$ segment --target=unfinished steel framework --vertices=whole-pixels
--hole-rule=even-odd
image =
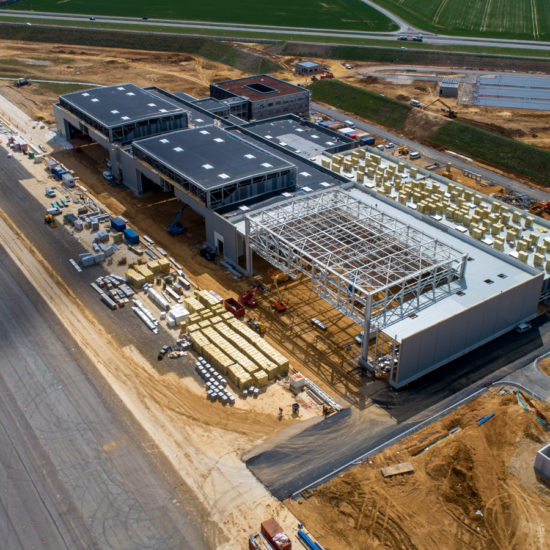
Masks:
[[[387,327],[459,290],[463,281],[467,255],[375,208],[339,190],[330,190],[298,198],[246,215],[247,261],[251,269],[251,250],[296,279],[299,273],[310,276],[313,290],[342,313],[364,327],[361,359],[374,368],[378,359],[378,345],[374,349],[374,357],[369,357],[369,340]],[[393,352],[394,357],[398,353],[395,342]]]

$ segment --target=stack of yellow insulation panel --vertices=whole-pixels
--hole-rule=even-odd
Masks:
[[[133,269],[131,268],[126,271],[125,277],[128,283],[135,287],[140,288],[144,285],[146,281],[145,277]]]
[[[199,330],[196,330],[189,333],[189,338],[192,344],[193,349],[198,353],[202,355],[202,351],[210,342],[206,336]]]
[[[198,312],[204,309],[204,305],[195,298],[194,297],[190,297],[185,299],[184,304],[185,302],[185,307],[192,313]]]
[[[207,344],[202,347],[202,354],[204,358],[222,374],[226,375],[230,366],[234,364],[234,361],[221,351],[217,345],[213,344]]]
[[[250,342],[231,328],[229,325],[223,324],[219,324],[215,326],[216,330],[236,347],[264,371],[265,371],[269,379],[273,379],[278,374],[279,370],[278,366],[272,362],[264,355]]]
[[[148,268],[151,271],[155,274],[159,273],[160,271],[160,266],[157,260],[153,260],[155,261],[151,261],[146,264]]]
[[[272,346],[265,341],[260,335],[238,320],[234,318],[228,321],[228,324],[237,332],[243,336],[253,344],[274,363],[280,368],[280,374],[285,375],[288,373],[289,365],[289,360],[285,357]]]
[[[205,290],[195,291],[196,298],[206,307],[211,308],[219,304],[220,304],[220,300],[213,296],[209,291]]]
[[[170,261],[165,258],[161,258],[157,260],[157,262],[159,266],[159,272],[164,275],[168,275],[170,271]]]
[[[236,364],[234,364],[228,368],[227,374],[230,379],[241,389],[245,389],[251,386],[253,382],[252,376],[246,372],[243,368]]]
[[[151,283],[155,282],[154,281],[154,273],[145,265],[141,265],[137,264],[139,265],[135,265],[134,270],[136,271],[145,278],[146,282]]]

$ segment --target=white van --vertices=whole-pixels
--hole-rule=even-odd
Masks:
[[[409,157],[412,160],[421,158],[421,153],[416,151],[412,152],[410,152]]]

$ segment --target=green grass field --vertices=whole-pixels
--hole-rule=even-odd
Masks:
[[[236,3],[223,0],[188,0],[184,1],[172,0],[159,0],[155,2],[140,0],[70,0],[66,1],[48,0],[22,0],[6,7],[13,9],[42,11],[64,13],[75,13],[154,18],[241,23],[263,25],[349,29],[371,31],[388,31],[397,29],[394,23],[375,9],[358,0],[326,0],[319,2],[315,0],[281,0],[274,2],[267,0],[240,0]]]
[[[546,186],[550,186],[550,151],[539,148],[457,121],[447,123],[438,129],[429,139],[433,143],[465,154],[493,165],[534,179]]]
[[[516,39],[550,40],[550,0],[373,0],[378,4],[398,15],[414,26],[440,34],[481,36]]]
[[[357,115],[393,129],[401,129],[411,109],[410,105],[377,94],[336,80],[324,79],[309,86],[314,100],[330,104],[340,109]]]

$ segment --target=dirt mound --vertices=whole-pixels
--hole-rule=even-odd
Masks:
[[[478,120],[470,119],[461,117],[461,121],[483,129],[492,132],[499,134],[503,136],[516,139],[527,136],[527,132],[526,132],[519,128],[510,128],[504,127],[494,123],[482,122]]]
[[[407,117],[403,130],[403,134],[409,138],[421,141],[427,139],[449,120],[444,117],[428,113],[419,109],[412,109]]]
[[[533,470],[534,454],[549,434],[534,417],[522,408],[514,394],[495,391],[471,403],[431,426],[314,491],[308,499],[290,503],[289,507],[304,521],[327,550],[336,550],[343,547],[359,550],[364,548],[383,549],[484,549],[547,548],[544,534],[550,527],[550,492],[536,481]],[[415,469],[414,473],[385,479],[380,475],[380,467],[410,461]],[[540,410],[543,415],[550,413],[550,405],[532,401],[530,405]],[[476,420],[494,412],[495,416],[479,427]],[[461,428],[450,435],[452,428]]]
[[[380,79],[372,76],[367,76],[367,77],[360,79],[359,78],[359,83],[365,85],[369,85],[378,84],[380,81]]]

